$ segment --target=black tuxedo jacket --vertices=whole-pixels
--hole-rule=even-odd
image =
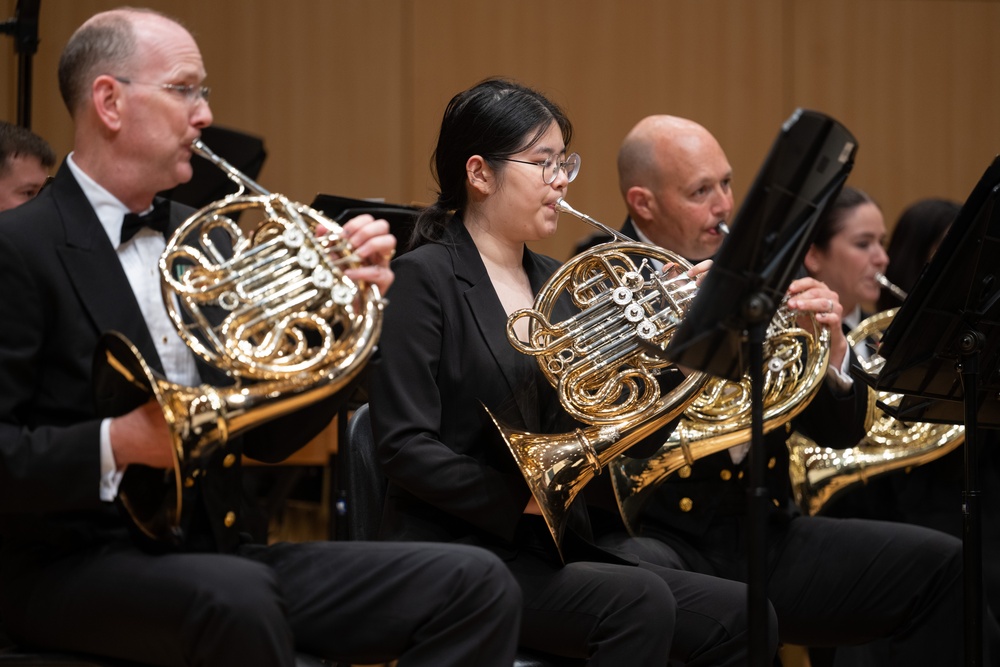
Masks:
[[[99,439],[100,418],[95,409],[91,384],[93,351],[103,331],[119,330],[136,346],[152,369],[162,372],[158,355],[114,248],[65,162],[51,184],[29,203],[0,215],[0,370],[0,529],[4,547],[45,543],[67,550],[120,535],[125,523],[112,505],[98,500],[100,472]],[[241,540],[240,457],[242,451],[268,462],[285,458],[320,430],[336,411],[331,400],[251,431],[244,442],[234,438],[226,450],[235,454],[236,464],[223,465],[223,451],[210,464],[208,475],[196,488],[189,549],[230,551]],[[174,204],[171,211],[171,231],[177,228],[191,210]],[[203,380],[218,380],[209,368],[201,366]],[[224,519],[232,511],[238,519],[233,523]]]
[[[620,231],[625,235],[633,239],[638,240],[639,238],[637,230],[630,216],[627,218]]]

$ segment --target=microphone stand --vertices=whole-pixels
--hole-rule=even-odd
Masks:
[[[18,56],[17,121],[18,125],[30,130],[31,120],[32,77],[32,60],[38,46],[38,17],[40,0],[19,0],[13,18],[0,23],[0,32],[14,36],[14,49]]]

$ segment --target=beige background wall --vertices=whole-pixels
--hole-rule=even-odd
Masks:
[[[264,136],[269,156],[259,180],[265,187],[307,202],[318,192],[421,203],[434,198],[429,160],[442,110],[452,95],[489,75],[507,75],[543,90],[566,108],[578,131],[573,146],[583,157],[583,171],[567,197],[574,206],[616,227],[624,217],[613,166],[619,140],[637,120],[648,113],[671,113],[698,119],[718,136],[736,170],[736,194],[740,201],[781,124],[797,106],[819,109],[842,121],[859,139],[858,159],[851,181],[880,200],[890,224],[908,202],[930,195],[964,199],[1000,145],[1000,2],[983,0],[148,0],[144,3],[180,18],[198,36],[208,70],[216,123]],[[57,92],[54,73],[59,52],[72,30],[93,12],[119,5],[105,0],[41,0],[40,50],[35,58],[32,128],[50,140],[61,156],[71,147],[71,129]],[[12,39],[0,37],[0,118],[16,120],[16,68]],[[558,235],[538,248],[561,258],[588,229],[565,216]],[[17,0],[0,0],[0,20],[13,15]]]

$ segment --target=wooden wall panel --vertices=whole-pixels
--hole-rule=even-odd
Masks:
[[[718,136],[735,168],[737,200],[745,192],[780,125],[797,106],[817,108],[836,116],[858,136],[861,150],[852,180],[880,199],[890,221],[910,200],[934,194],[962,199],[999,147],[1000,61],[995,34],[1000,25],[1000,3],[977,0],[842,0],[830,3],[789,0],[508,0],[502,3],[470,0],[146,0],[146,4],[181,18],[198,37],[210,76],[215,122],[263,136],[270,155],[259,180],[269,188],[308,202],[317,191],[406,202],[427,202],[434,196],[429,161],[441,113],[451,95],[489,75],[507,75],[542,89],[566,108],[576,127],[575,149],[583,156],[583,169],[568,198],[576,207],[614,226],[624,217],[613,166],[620,139],[637,120],[648,113],[672,113],[698,119]],[[109,0],[41,0],[41,46],[35,60],[33,128],[50,140],[61,155],[71,147],[71,128],[55,87],[55,68],[59,52],[69,35],[88,15],[120,4]],[[0,37],[0,117],[15,119],[16,70],[11,39]],[[555,237],[538,248],[561,258],[588,229],[567,218]],[[16,0],[0,0],[0,19],[13,15]]]
[[[576,127],[573,148],[582,155],[582,171],[566,197],[575,207],[612,226],[619,226],[625,215],[617,184],[615,161],[621,139],[640,118],[653,112],[693,116],[719,135],[738,170],[748,182],[780,124],[791,110],[781,109],[781,3],[775,0],[736,3],[726,0],[637,1],[608,3],[601,0],[553,0],[543,3],[521,0],[505,3],[503,13],[484,3],[458,3],[447,0],[418,0],[413,24],[414,62],[413,80],[423,82],[409,133],[414,137],[413,173],[417,175],[417,193],[433,191],[427,164],[443,109],[453,94],[490,75],[505,75],[541,89],[564,107]],[[566,257],[575,241],[591,233],[589,226],[564,215],[557,236],[536,246],[557,257]],[[762,134],[746,130],[755,125],[767,128]]]
[[[319,191],[363,197],[401,197],[402,166],[398,158],[402,127],[399,76],[402,56],[399,38],[402,15],[399,2],[325,2],[318,0],[293,0],[278,3],[265,0],[222,0],[210,3],[197,0],[148,0],[143,4],[181,19],[198,39],[212,86],[212,107],[216,123],[264,136],[269,155],[259,181],[266,187],[307,202]],[[41,1],[42,46],[36,59],[34,129],[48,138],[62,153],[68,150],[72,140],[68,117],[58,97],[55,74],[59,51],[77,26],[94,13],[121,4],[105,0]]]
[[[919,0],[897,1],[844,0],[834,3],[806,3],[789,1],[793,40],[790,86],[797,104],[821,109],[840,119],[859,139],[859,154],[850,182],[864,189],[880,201],[891,226],[905,206],[919,198],[941,195],[963,201],[1000,147],[1000,44],[995,37],[1000,26],[1000,2]]]

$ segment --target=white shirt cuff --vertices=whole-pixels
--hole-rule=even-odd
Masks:
[[[836,393],[843,394],[847,394],[853,386],[853,379],[850,374],[850,353],[844,354],[844,359],[839,369],[833,365],[829,365],[827,369],[827,379],[831,384]]]
[[[113,455],[110,439],[110,428],[111,418],[107,418],[101,421],[100,432],[100,447],[101,475],[99,489],[99,496],[102,501],[111,502],[115,500],[124,471],[119,471]]]

